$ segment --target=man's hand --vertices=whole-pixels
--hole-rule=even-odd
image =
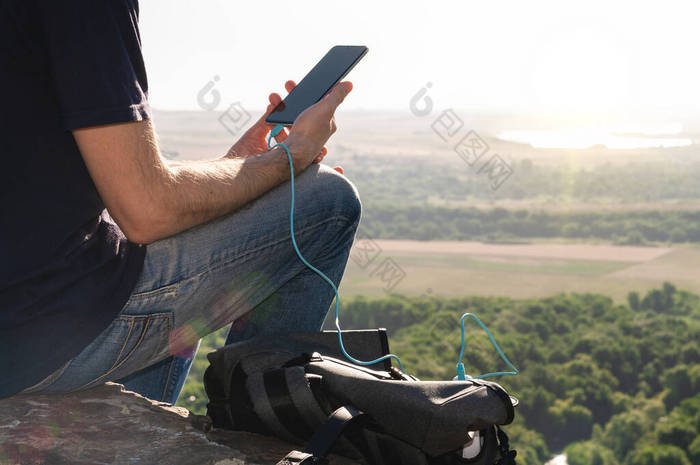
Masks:
[[[271,93],[269,97],[269,104],[265,112],[256,122],[236,143],[229,151],[225,157],[228,158],[247,157],[253,155],[258,154],[267,150],[267,134],[275,126],[266,123],[265,119],[283,99],[276,93]],[[338,102],[337,95],[328,125],[330,127],[332,123],[332,130],[325,138],[324,143],[335,130],[335,122],[332,115],[335,110],[344,97],[352,88],[352,84],[348,82],[344,82],[339,85],[344,93]],[[321,162],[327,153],[327,149],[323,144],[313,162],[317,163]],[[281,142],[289,137],[284,129],[275,138],[276,142]],[[297,84],[290,80],[285,83],[285,88],[288,93],[292,91]],[[295,161],[297,170],[301,170],[310,164],[303,161],[301,169]],[[314,106],[321,104],[337,89],[334,88],[326,97]],[[304,124],[304,128],[313,127],[315,121],[307,122]],[[330,108],[327,101],[321,109],[326,111]],[[337,165],[334,169],[343,174],[343,169]],[[291,130],[293,130],[299,120],[306,111],[297,120]],[[306,119],[317,118],[312,114],[310,118],[307,114]],[[299,158],[293,153],[294,160]],[[312,107],[306,110],[311,110]]]
[[[265,122],[266,118],[282,99],[276,92],[269,95],[269,103],[264,114],[258,119],[228,151],[224,158],[243,158],[262,153],[267,151],[267,135],[274,126]]]
[[[320,101],[308,108],[297,117],[288,134],[284,130],[275,138],[279,142],[285,140],[291,151],[294,163],[295,171],[299,172],[306,168],[311,162],[320,162],[325,155],[324,145],[337,128],[335,123],[334,114],[336,109],[352,89],[352,83],[347,80],[338,84]],[[287,83],[294,85],[293,81]],[[337,170],[342,173],[342,168]]]

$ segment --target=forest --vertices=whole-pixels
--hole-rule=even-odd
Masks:
[[[514,162],[512,176],[496,190],[491,188],[488,177],[476,175],[459,165],[451,165],[433,160],[413,160],[409,163],[396,163],[394,159],[353,156],[346,160],[349,175],[358,188],[363,202],[362,226],[366,234],[377,239],[448,240],[473,240],[493,242],[510,242],[559,239],[570,241],[609,242],[620,245],[645,245],[700,242],[700,207],[696,199],[700,198],[700,164],[651,161],[595,165],[587,168],[565,164],[551,165],[526,159]]]
[[[472,172],[461,160],[451,163],[430,157],[424,159],[398,160],[394,157],[352,155],[341,161],[349,176],[357,186],[362,198],[372,202],[398,204],[419,204],[438,199],[442,202],[458,202],[480,200],[536,200],[545,203],[557,203],[565,205],[571,202],[585,203],[598,202],[607,204],[648,203],[682,199],[697,200],[700,196],[700,162],[693,161],[683,162],[672,158],[621,163],[590,164],[560,160],[555,164],[523,158],[512,162],[512,175],[496,189],[492,188],[488,176]]]
[[[344,329],[387,327],[392,351],[400,356],[408,371],[422,379],[451,379],[455,374],[459,345],[459,319],[464,312],[476,313],[493,333],[506,355],[521,372],[516,376],[503,376],[496,380],[520,400],[514,423],[506,428],[518,453],[518,463],[522,465],[543,465],[554,453],[566,452],[569,465],[688,465],[700,463],[700,297],[665,283],[662,288],[652,290],[643,295],[631,291],[625,304],[616,304],[607,296],[592,294],[562,294],[542,299],[518,300],[502,297],[469,297],[457,298],[388,296],[377,299],[355,297],[341,302],[341,322]],[[200,378],[207,364],[204,354],[224,343],[225,329],[204,339],[178,404],[201,414],[207,404]],[[467,374],[476,375],[505,368],[479,326],[467,324],[465,362]]]
[[[451,208],[431,206],[375,204],[364,210],[362,221],[363,230],[369,237],[389,239],[440,240],[471,240],[509,242],[520,240],[563,238],[573,240],[593,240],[606,241],[621,245],[646,245],[652,243],[671,243],[700,242],[700,211],[653,210],[649,211],[579,212],[574,211],[552,212],[541,210],[514,210],[499,208],[485,210],[474,208]]]

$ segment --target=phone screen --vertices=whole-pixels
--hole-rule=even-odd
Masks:
[[[368,48],[364,46],[334,46],[297,85],[266,119],[268,123],[291,125],[301,112],[317,102],[343,78],[367,52]]]

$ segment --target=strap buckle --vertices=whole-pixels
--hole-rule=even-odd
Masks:
[[[294,450],[289,453],[281,460],[276,465],[288,465],[305,464],[303,463],[309,464],[324,465],[328,463],[327,459],[323,458],[316,458],[311,454],[304,452]]]

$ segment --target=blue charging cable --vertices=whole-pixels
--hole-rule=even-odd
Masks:
[[[330,285],[335,294],[335,326],[337,330],[339,346],[344,356],[353,363],[365,366],[372,365],[388,359],[396,360],[402,373],[406,373],[402,363],[398,356],[390,354],[368,361],[362,361],[354,358],[345,349],[342,338],[342,333],[339,322],[339,295],[337,287],[324,273],[309,263],[302,254],[296,242],[294,231],[294,216],[295,196],[293,160],[288,146],[283,142],[271,146],[271,140],[283,130],[284,126],[280,124],[272,129],[267,139],[268,150],[278,147],[282,147],[287,155],[290,167],[291,203],[290,210],[290,235],[294,250],[302,263],[317,274]],[[463,380],[467,379],[462,361],[465,347],[465,340],[464,319],[468,316],[472,317],[484,330],[499,354],[513,372],[497,372],[484,374],[474,378],[479,379],[502,375],[515,375],[519,372],[510,362],[499,347],[494,338],[486,326],[481,322],[477,316],[471,313],[465,313],[461,319],[461,348],[457,367],[458,379]]]
[[[473,378],[480,379],[496,376],[505,375],[517,375],[519,372],[511,363],[505,355],[489,330],[481,321],[477,316],[471,313],[465,313],[461,318],[460,322],[461,328],[461,347],[457,367],[457,380],[465,380],[467,377],[462,361],[465,348],[465,334],[464,321],[466,317],[471,317],[477,322],[486,333],[494,347],[503,360],[513,371],[511,372],[496,372],[484,374],[475,377]]]
[[[299,258],[306,266],[317,274],[331,286],[335,294],[335,326],[337,330],[339,344],[341,351],[346,358],[353,363],[365,366],[372,365],[388,359],[395,359],[398,363],[400,370],[405,373],[404,367],[399,357],[393,354],[389,354],[370,361],[363,361],[353,358],[346,350],[343,343],[341,329],[339,323],[339,295],[337,287],[324,273],[309,263],[301,253],[296,241],[294,231],[294,215],[295,197],[293,160],[289,149],[284,142],[278,143],[271,147],[271,139],[280,133],[284,127],[281,124],[274,127],[269,134],[267,141],[268,149],[272,149],[276,147],[282,147],[285,151],[287,155],[290,167],[291,200],[290,215],[290,234],[293,246],[296,253]]]

